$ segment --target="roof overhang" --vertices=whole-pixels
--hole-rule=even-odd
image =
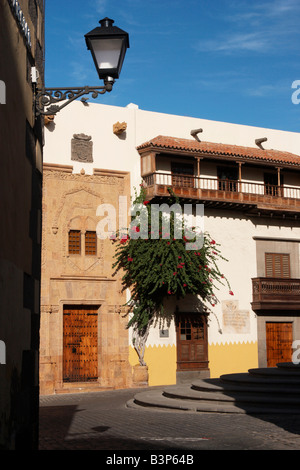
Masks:
[[[163,136],[160,135],[138,146],[137,150],[141,156],[146,153],[152,152],[173,155],[179,155],[184,156],[217,159],[246,162],[258,164],[273,165],[288,168],[300,168],[300,156],[287,152],[275,150],[267,150],[259,148],[247,147],[217,143],[198,141],[194,140]]]

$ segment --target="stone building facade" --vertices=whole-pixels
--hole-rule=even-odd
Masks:
[[[120,196],[126,196],[129,202],[130,186],[130,178],[128,172],[98,170],[94,169],[93,174],[85,174],[84,169],[78,173],[72,173],[73,167],[65,165],[45,164],[43,175],[43,215],[42,272],[41,307],[41,345],[40,354],[41,394],[61,393],[80,390],[83,382],[86,390],[130,387],[132,383],[130,366],[128,358],[128,332],[126,328],[125,309],[126,295],[121,292],[120,276],[114,277],[112,268],[113,248],[110,240],[97,238],[98,208],[107,203],[118,209]],[[82,160],[77,154],[76,160]]]

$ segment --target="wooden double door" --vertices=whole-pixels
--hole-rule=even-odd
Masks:
[[[292,322],[266,322],[266,338],[267,360],[267,367],[276,367],[276,364],[282,362],[292,362],[292,345],[293,339]]]
[[[98,306],[73,306],[64,306],[63,317],[63,382],[76,382],[95,381],[98,377]]]
[[[208,353],[207,330],[206,316],[195,313],[182,313],[177,316],[177,371],[189,370],[191,371],[208,369]]]

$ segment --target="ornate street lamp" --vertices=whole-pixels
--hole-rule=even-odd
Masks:
[[[90,50],[100,79],[104,81],[104,86],[90,87],[89,86],[72,88],[50,88],[36,89],[35,99],[36,115],[54,115],[71,102],[86,94],[92,93],[92,98],[97,98],[99,94],[103,94],[111,91],[115,80],[119,78],[127,48],[129,48],[129,38],[128,33],[113,25],[114,21],[108,18],[104,18],[99,22],[101,26],[96,28],[85,35],[86,43],[88,50]],[[65,101],[62,105],[58,106],[56,102]],[[35,78],[32,83],[37,83]]]
[[[105,18],[99,22],[101,26],[96,28],[85,35],[87,47],[91,52],[99,77],[99,78],[104,80],[104,83],[113,83],[115,79],[118,79],[120,74],[127,48],[129,47],[129,40],[128,33],[113,25],[114,21],[108,18]]]

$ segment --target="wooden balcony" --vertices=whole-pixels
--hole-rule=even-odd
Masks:
[[[252,307],[253,311],[266,310],[300,310],[300,279],[284,278],[252,278],[252,292],[253,296]]]
[[[268,213],[283,213],[288,214],[295,218],[299,217],[300,209],[300,188],[284,186],[276,186],[237,180],[222,180],[215,178],[209,178],[160,172],[156,172],[144,176],[143,179],[148,199],[157,199],[169,196],[168,188],[172,188],[175,194],[181,199],[188,200],[186,199],[195,200],[205,203],[205,207],[220,208],[234,208],[255,213],[261,212],[261,216]]]

